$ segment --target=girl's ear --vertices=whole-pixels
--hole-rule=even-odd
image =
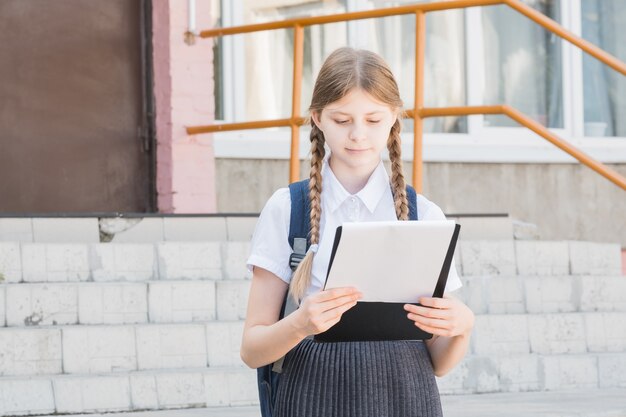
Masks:
[[[317,127],[317,128],[321,130],[319,117],[322,115],[316,111],[312,111],[314,112],[311,112],[311,118]]]

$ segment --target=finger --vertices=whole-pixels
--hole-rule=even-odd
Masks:
[[[357,304],[357,301],[353,301],[341,305],[329,310],[328,310],[321,314],[320,318],[324,323],[329,324],[326,322],[334,322],[330,325],[336,324],[340,320],[342,315]]]
[[[357,293],[343,296],[326,301],[322,302],[318,304],[318,308],[323,312],[333,309],[340,306],[354,302],[363,297],[361,293]]]
[[[433,328],[443,329],[450,330],[452,326],[451,322],[447,320],[438,319],[430,318],[426,318],[418,315],[410,314],[406,317],[413,321],[417,324],[427,326]]]
[[[448,309],[440,309],[410,305],[406,305],[409,307],[405,307],[405,310],[414,315],[430,318],[446,319],[451,318],[453,313]]]
[[[432,327],[415,323],[416,327],[417,327],[424,331],[432,334],[436,336],[450,337],[452,334],[451,330]]]
[[[315,299],[318,301],[325,301],[333,299],[339,297],[353,294],[358,292],[357,288],[351,287],[341,287],[322,291],[315,295]]]
[[[451,303],[450,299],[437,298],[433,297],[420,297],[419,299],[419,303],[424,306],[442,309],[450,307]]]

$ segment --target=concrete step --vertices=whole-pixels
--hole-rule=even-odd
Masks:
[[[215,366],[237,368],[245,367],[239,355],[243,326],[243,321],[227,322],[163,324],[112,325],[46,326],[34,328],[0,328],[0,376],[29,376],[51,374],[89,374],[112,373],[179,368],[198,368]]]
[[[60,414],[87,413],[206,407],[231,407],[248,406],[258,404],[258,394],[256,382],[256,371],[248,369],[231,369],[219,368],[175,369],[158,371],[120,372],[103,375],[46,375],[35,377],[0,378],[0,416],[6,416],[55,413]]]
[[[199,322],[218,320],[240,320],[245,318],[250,280],[240,280],[216,281],[210,280],[196,281],[172,280],[171,281],[123,282],[37,283],[0,284],[0,326],[18,327],[44,325],[105,324]]]
[[[611,311],[626,311],[626,277],[621,276],[470,276],[462,277],[464,286],[456,293],[472,310],[476,314],[507,314],[540,313]]]
[[[39,243],[97,243],[101,242],[132,243],[152,243],[166,241],[249,241],[251,237],[258,218],[257,214],[219,215],[136,215],[112,216],[109,212],[98,216],[30,217],[0,217],[0,241]]]
[[[98,243],[92,244],[30,243],[0,242],[0,281],[10,282],[135,281],[144,281],[154,279],[238,279],[251,276],[244,265],[250,248],[248,242],[169,242],[137,244]],[[573,275],[621,275],[621,251],[618,244],[567,241],[557,242],[500,240],[502,241],[461,241],[454,256],[458,271],[464,276],[522,275],[528,276]]]
[[[94,373],[209,366],[244,366],[239,356],[244,321],[215,321],[196,323],[49,326],[26,328],[0,328],[0,376]],[[520,358],[528,358],[540,355],[590,355],[626,352],[626,327],[619,324],[626,322],[626,312],[581,313],[478,315],[470,344],[469,354],[478,357],[494,357],[514,355]]]
[[[622,389],[603,389],[601,390],[573,390],[550,392],[532,392],[460,395],[441,395],[443,414],[447,417],[614,417],[626,415],[626,398]],[[236,407],[219,407],[137,412],[110,414],[88,414],[74,415],[74,417],[220,417],[261,417],[258,406],[238,406]],[[54,417],[51,415],[42,417]]]
[[[617,352],[566,354],[521,354],[509,353],[482,355],[469,354],[449,374],[437,379],[440,392],[448,395],[505,392],[550,391],[573,389],[626,388],[626,351]]]
[[[251,277],[245,265],[249,249],[249,242],[169,242],[137,244],[98,243],[94,244],[32,243],[0,242],[0,282],[14,283],[21,282],[77,282],[94,281],[98,282],[125,281],[135,282],[159,279],[164,280],[242,279]]]

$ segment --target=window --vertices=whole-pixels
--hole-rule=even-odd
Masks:
[[[587,54],[583,54],[584,103],[584,126],[585,136],[599,137],[604,136],[617,136],[626,137],[626,81],[626,77]],[[583,37],[621,60],[626,62],[626,35],[624,31],[626,24],[626,8],[623,0],[582,0],[582,33]]]

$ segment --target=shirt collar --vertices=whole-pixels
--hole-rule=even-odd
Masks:
[[[389,177],[381,160],[376,168],[371,175],[366,184],[359,192],[353,195],[359,198],[372,214],[389,186]],[[352,196],[343,186],[336,177],[332,171],[328,163],[329,155],[324,160],[322,170],[322,186],[324,197],[327,198],[328,206],[331,212],[335,212],[345,201]]]

